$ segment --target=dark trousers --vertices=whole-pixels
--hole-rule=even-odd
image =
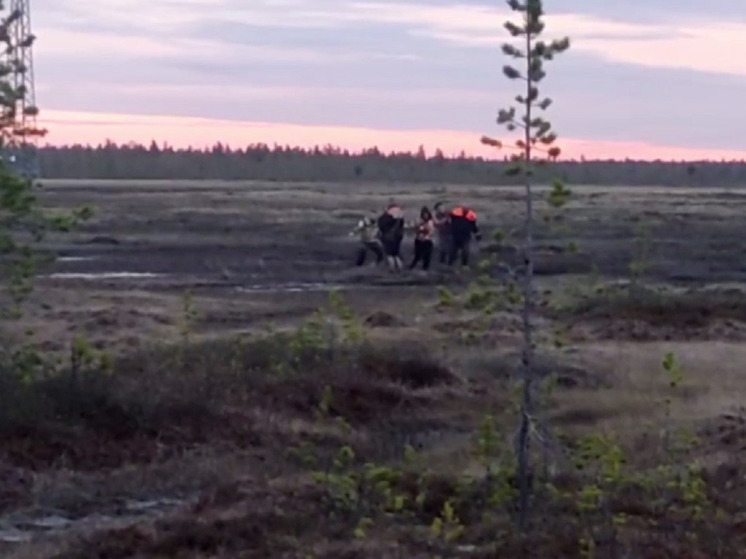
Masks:
[[[450,252],[449,248],[445,247],[440,247],[439,250],[439,260],[440,264],[447,264],[449,259],[450,253]]]
[[[424,240],[416,239],[414,245],[414,257],[410,265],[410,269],[414,269],[421,260],[422,262],[422,270],[428,270],[430,266],[433,250],[433,242],[430,240]]]
[[[370,251],[376,256],[376,260],[379,265],[382,261],[384,256],[380,245],[376,242],[371,241],[363,244],[359,249],[357,253],[356,264],[358,266],[364,265],[367,257],[367,253]]]
[[[468,266],[469,262],[471,239],[454,239],[451,244],[448,264],[453,265],[460,253],[460,258],[462,266]]]
[[[445,239],[441,238],[438,242],[438,256],[440,264],[447,264],[449,259],[450,251],[452,243],[451,243],[450,239]]]
[[[384,254],[388,257],[400,257],[400,253],[401,245],[403,238],[398,237],[391,239],[385,239],[382,241]]]

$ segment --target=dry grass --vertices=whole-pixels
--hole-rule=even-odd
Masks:
[[[584,422],[594,429],[605,429],[612,432],[637,432],[648,423],[659,424],[663,415],[663,401],[669,396],[674,396],[671,411],[673,421],[696,422],[711,419],[741,405],[746,388],[746,379],[743,375],[741,364],[746,357],[746,347],[740,343],[712,342],[659,342],[637,343],[603,342],[582,349],[581,358],[589,369],[601,372],[613,379],[613,390],[586,392],[580,390],[562,395],[560,407],[587,418]],[[672,390],[667,376],[662,367],[662,359],[669,352],[673,353],[683,372],[685,381],[677,388]]]

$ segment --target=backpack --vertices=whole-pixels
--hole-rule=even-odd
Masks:
[[[390,231],[395,224],[396,220],[392,215],[385,211],[378,219],[377,224],[380,231],[384,235]]]
[[[378,226],[382,238],[393,239],[403,231],[403,220],[395,218],[389,213],[385,211],[378,219]]]

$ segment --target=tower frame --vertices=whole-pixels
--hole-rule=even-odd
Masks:
[[[1,30],[5,35],[6,45],[2,62],[9,73],[6,78],[7,83],[15,92],[15,101],[7,108],[3,121],[6,133],[2,139],[2,158],[14,173],[34,181],[40,175],[36,139],[46,132],[38,129],[33,52],[34,36],[31,29],[30,0],[0,0],[4,9]]]

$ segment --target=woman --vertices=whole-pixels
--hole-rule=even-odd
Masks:
[[[435,225],[433,215],[427,207],[423,207],[420,214],[420,220],[416,228],[416,235],[414,245],[414,257],[410,265],[410,269],[414,269],[421,260],[422,262],[422,270],[428,270],[429,268],[433,251],[435,231]]]

